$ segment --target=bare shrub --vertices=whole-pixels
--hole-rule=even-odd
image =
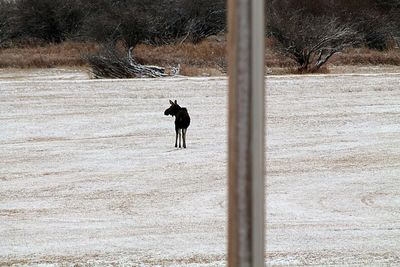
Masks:
[[[356,30],[351,25],[342,23],[335,17],[319,16],[314,16],[301,11],[287,15],[286,11],[277,11],[275,10],[271,26],[272,34],[279,41],[276,47],[282,53],[288,56],[297,62],[299,72],[315,72],[331,58],[334,54],[339,52],[346,48],[360,43],[360,37]]]

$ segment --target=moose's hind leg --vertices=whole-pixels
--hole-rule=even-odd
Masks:
[[[176,129],[176,134],[175,147],[177,147],[178,135],[178,129]]]
[[[183,148],[186,148],[186,135],[187,129],[182,129],[182,134],[183,144]]]
[[[178,130],[178,134],[179,138],[178,136],[179,142],[179,148],[181,148],[181,144],[182,134],[182,129],[180,129]]]

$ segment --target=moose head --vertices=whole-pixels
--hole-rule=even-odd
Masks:
[[[176,116],[176,115],[181,109],[181,107],[177,104],[177,100],[176,99],[173,103],[173,101],[169,100],[169,101],[171,105],[168,109],[165,110],[164,115],[167,115]]]

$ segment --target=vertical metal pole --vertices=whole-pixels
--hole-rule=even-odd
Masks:
[[[264,121],[265,117],[264,74],[264,0],[228,0],[228,15],[229,35],[228,39],[229,67],[229,188],[228,263],[230,267],[238,266],[242,267],[247,266],[259,267],[264,266],[264,240],[265,236],[264,225],[264,204],[265,200],[264,187],[265,164],[264,155]]]

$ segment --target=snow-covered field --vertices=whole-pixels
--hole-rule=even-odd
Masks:
[[[227,221],[227,82],[225,78],[186,78],[151,80],[89,80],[79,73],[48,75],[40,73],[24,79],[0,72],[0,266],[19,265],[150,266],[225,266]],[[277,76],[268,78],[267,181],[267,266],[313,265],[400,266],[400,74],[378,74],[377,75]],[[187,136],[188,149],[174,149],[173,118],[162,115],[171,98],[189,109],[192,120]]]

